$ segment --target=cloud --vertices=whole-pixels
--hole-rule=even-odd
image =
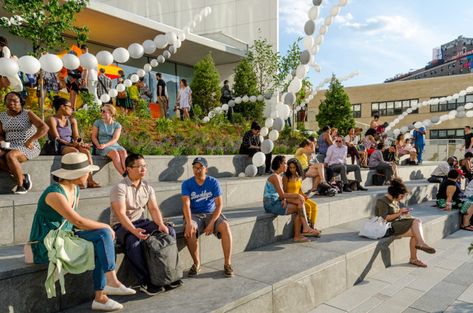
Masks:
[[[279,10],[281,30],[288,34],[296,34],[300,36],[305,36],[304,30],[304,26],[308,18],[308,13],[312,6],[312,1],[292,0],[279,0]],[[319,17],[316,21],[317,25],[319,25],[325,16],[324,12],[321,11],[325,8],[339,2],[338,1],[323,1],[320,7],[320,12]]]

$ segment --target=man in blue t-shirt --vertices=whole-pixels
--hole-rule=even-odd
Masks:
[[[208,235],[213,234],[222,240],[222,245],[224,257],[224,275],[231,278],[234,274],[231,262],[232,237],[229,224],[224,215],[221,214],[223,201],[221,189],[218,180],[211,176],[207,176],[208,164],[206,159],[202,157],[198,157],[193,160],[192,165],[194,176],[184,181],[182,185],[182,195],[184,223],[186,243],[194,263],[189,271],[188,276],[195,276],[200,270],[200,261],[197,237],[202,233]]]
[[[417,152],[417,156],[418,164],[422,164],[423,158],[423,153],[425,145],[425,138],[424,136],[426,132],[424,127],[419,127],[421,128],[416,128],[413,132],[413,139],[415,147]],[[414,124],[416,123],[415,121]]]

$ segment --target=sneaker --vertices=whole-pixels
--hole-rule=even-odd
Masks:
[[[199,273],[201,269],[200,265],[197,265],[193,264],[188,273],[189,278],[190,277],[194,277],[193,276],[197,275],[198,271]]]
[[[105,311],[107,312],[119,310],[123,308],[123,305],[111,299],[108,299],[107,302],[103,303],[101,303],[97,301],[94,300],[92,303],[92,310],[101,311]]]
[[[15,195],[16,194],[25,194],[27,193],[27,189],[26,191],[25,187],[21,186],[16,186],[16,189],[15,187],[13,191]]]
[[[227,277],[232,277],[234,276],[234,272],[232,266],[233,265],[224,265],[224,275]]]
[[[352,192],[351,188],[347,186],[344,186],[343,188],[343,192]]]
[[[27,190],[25,191],[30,191],[32,188],[32,183],[30,174],[24,174],[24,178],[23,187]]]
[[[105,294],[110,295],[131,295],[136,294],[136,291],[134,289],[128,288],[122,284],[121,283],[120,287],[114,287],[106,285],[103,291],[104,291]]]
[[[183,284],[182,280],[178,280],[176,281],[171,283],[171,284],[164,286],[164,288],[166,291],[170,290],[175,289],[183,285]]]
[[[151,284],[146,285],[142,285],[140,286],[140,290],[150,296],[153,296],[159,293],[164,291],[164,288],[161,286],[156,286],[150,283]]]

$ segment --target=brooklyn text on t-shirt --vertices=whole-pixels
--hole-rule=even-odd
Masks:
[[[192,192],[191,195],[191,200],[193,201],[195,200],[196,202],[205,201],[212,197],[212,192],[208,192],[205,190],[198,194],[196,192]]]

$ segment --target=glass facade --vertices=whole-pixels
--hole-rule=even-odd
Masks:
[[[463,138],[464,134],[464,129],[462,128],[458,128],[460,129],[440,129],[430,130],[430,139],[450,139]]]
[[[377,114],[380,116],[392,116],[401,114],[413,105],[418,103],[418,99],[409,99],[407,100],[400,100],[381,102],[373,102],[371,105],[371,116]],[[412,113],[418,113],[418,109],[412,111]]]
[[[362,108],[361,104],[353,104],[352,107],[353,117],[356,118],[361,118],[361,106]]]
[[[468,94],[465,96],[461,96],[457,99],[453,99],[444,103],[434,104],[433,103],[430,107],[430,112],[441,112],[455,110],[460,106],[464,106],[465,104],[469,102],[473,102],[473,94]],[[438,99],[442,97],[434,97],[436,98],[431,98],[434,99]]]

